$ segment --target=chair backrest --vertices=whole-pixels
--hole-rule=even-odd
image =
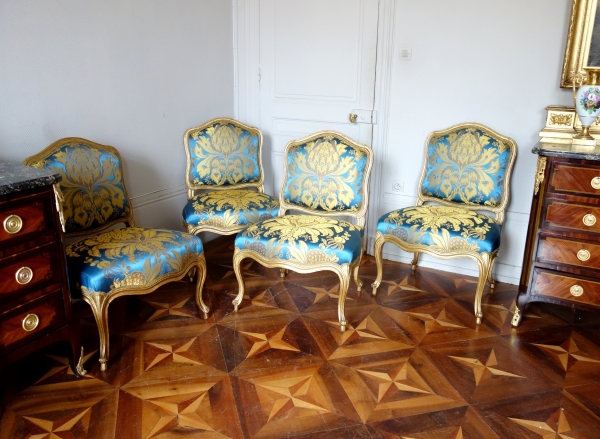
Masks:
[[[345,215],[356,218],[358,225],[363,226],[368,205],[368,186],[373,160],[372,150],[368,147],[358,143],[343,134],[332,131],[324,131],[287,143],[284,155],[284,179],[280,193],[280,215],[291,209],[309,213],[332,216]]]
[[[509,201],[510,179],[517,151],[516,143],[510,138],[503,136],[483,125],[474,123],[463,123],[444,130],[432,132],[427,138],[425,146],[425,163],[419,185],[417,205],[432,201],[445,205],[454,206],[459,205],[470,210],[487,211],[494,213],[497,222],[502,223],[504,219],[504,213]]]
[[[261,158],[262,134],[259,129],[228,118],[216,118],[196,127],[188,129],[184,135],[184,143],[187,161],[186,174],[186,182],[188,189],[188,198],[192,197],[196,191],[207,188],[212,190],[253,187],[263,193],[264,175]]]
[[[124,223],[129,226],[135,226],[131,204],[124,184],[122,169],[122,160],[117,150],[111,146],[103,145],[81,138],[64,138],[53,143],[39,153],[24,160],[23,164],[40,168],[47,168],[62,175],[62,181],[58,184],[60,191],[57,191],[57,196],[62,197],[61,210],[61,219],[64,231],[68,236],[84,235],[97,232],[119,223]]]

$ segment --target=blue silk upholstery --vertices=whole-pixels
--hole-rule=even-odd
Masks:
[[[166,275],[182,270],[191,258],[203,253],[202,241],[197,236],[177,231],[134,227],[113,230],[80,240],[66,247],[69,278],[74,297],[81,297],[81,289],[85,288],[88,293],[100,292],[107,293],[124,286],[133,286],[148,287]]]
[[[500,205],[504,195],[504,180],[507,167],[510,161],[511,152],[509,146],[502,140],[495,139],[492,134],[473,127],[469,127],[447,134],[431,138],[427,148],[426,174],[421,189],[423,195],[439,198],[444,200],[473,205],[481,205],[493,207]]]
[[[362,190],[363,178],[368,159],[366,155],[359,150],[345,144],[343,140],[333,135],[328,135],[294,147],[288,152],[287,159],[288,178],[284,191],[284,198],[286,202],[316,210],[327,211],[358,211],[363,204]]]
[[[331,218],[311,215],[286,215],[281,217],[266,220],[250,226],[236,236],[235,246],[241,250],[247,249],[258,253],[270,259],[274,258],[308,265],[329,262],[340,264],[351,263],[361,256],[363,229],[351,223]]]
[[[197,186],[224,186],[255,182],[260,180],[259,152],[258,147],[259,136],[231,123],[217,122],[200,131],[193,131],[189,134],[188,141],[191,166],[188,176],[188,181]]]
[[[70,233],[98,227],[104,224],[129,215],[131,208],[124,187],[119,156],[110,151],[102,150],[83,144],[75,142],[65,145],[45,158],[43,166],[60,174],[63,178],[59,184],[64,198],[63,207],[63,213],[65,220],[65,232]]]
[[[407,243],[425,245],[435,250],[446,252],[475,251],[480,252],[492,252],[498,249],[500,245],[500,235],[502,226],[488,216],[466,209],[455,207],[427,205],[399,209],[385,214],[378,221],[377,230],[385,235],[392,235]]]
[[[221,227],[227,227],[251,224],[277,216],[279,211],[279,201],[266,194],[248,190],[239,190],[232,189],[207,192],[197,195],[189,200],[183,210],[183,218],[186,224],[197,226],[202,225],[207,225]]]

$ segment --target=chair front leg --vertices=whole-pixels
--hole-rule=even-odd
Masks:
[[[203,286],[205,281],[206,275],[206,262],[203,256],[194,269],[196,272],[197,277],[196,284],[196,301],[199,308],[202,313],[204,319],[208,319],[209,308],[203,301],[202,295],[203,291]]]
[[[345,332],[347,324],[345,316],[345,302],[350,282],[351,272],[349,263],[339,267],[338,275],[340,280],[339,296],[338,303],[338,317],[340,324],[340,328],[341,332]]]
[[[108,314],[108,307],[110,303],[108,299],[108,295],[104,293],[100,293],[96,292],[92,293],[82,290],[82,297],[91,307],[98,328],[100,345],[100,356],[99,360],[101,367],[101,371],[106,371],[107,367],[107,360],[109,352],[109,337]]]
[[[375,281],[372,284],[372,295],[376,297],[377,290],[382,280],[382,263],[382,250],[384,243],[384,238],[382,233],[377,232],[375,241],[374,246],[374,256],[375,256],[377,272]]]
[[[483,292],[492,266],[493,265],[496,254],[495,254],[485,252],[480,254],[477,260],[479,271],[479,276],[475,295],[474,310],[476,318],[476,323],[477,325],[481,324],[483,315],[481,305]]]
[[[280,277],[283,278],[288,274],[288,269],[284,268],[280,268]]]
[[[241,303],[242,302],[245,290],[244,289],[244,285],[241,267],[241,262],[245,257],[239,252],[236,247],[234,254],[233,259],[233,266],[234,270],[238,283],[239,288],[238,290],[238,294],[232,302],[234,306],[234,312],[237,312]]]

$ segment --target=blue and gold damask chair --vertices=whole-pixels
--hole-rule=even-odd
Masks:
[[[183,279],[189,272],[196,271],[196,300],[204,318],[208,317],[209,308],[202,301],[202,289],[206,274],[206,266],[202,242],[197,236],[177,231],[136,227],[121,168],[122,160],[117,150],[110,146],[101,145],[82,138],[65,138],[53,143],[41,152],[25,160],[24,165],[50,169],[62,175],[62,179],[55,191],[60,204],[61,220],[66,237],[87,236],[66,246],[67,265],[72,298],[83,298],[91,307],[99,330],[101,370],[105,370],[109,351],[108,306],[117,298],[128,295],[148,294],[168,282]],[[123,222],[126,227],[100,232]]]
[[[382,248],[385,243],[392,242],[406,252],[413,252],[412,271],[416,269],[420,252],[444,259],[466,257],[476,261],[480,273],[476,290],[474,308],[477,324],[482,323],[481,298],[487,281],[493,290],[492,268],[498,253],[504,213],[509,201],[509,182],[517,152],[515,142],[480,124],[466,123],[430,133],[425,146],[425,164],[420,180],[416,206],[399,209],[383,215],[378,222],[374,250],[377,267],[377,276],[372,286],[375,296],[382,279]],[[492,214],[494,219],[479,212],[486,211]]]
[[[368,203],[368,184],[373,158],[370,148],[355,142],[344,135],[333,131],[324,131],[288,143],[285,150],[285,174],[279,198],[280,206],[279,217],[265,220],[249,226],[236,236],[233,264],[239,286],[238,296],[233,300],[234,310],[238,310],[244,295],[244,284],[241,269],[241,260],[250,258],[267,267],[306,273],[327,270],[335,272],[340,280],[338,314],[341,330],[345,330],[347,323],[344,312],[344,305],[352,273],[359,292],[362,286],[358,273],[363,250],[363,230]],[[355,217],[356,224],[335,218],[341,216]],[[299,211],[300,214],[283,215],[290,210]]]
[[[264,193],[264,177],[261,159],[262,133],[258,129],[228,118],[217,118],[185,131],[184,142],[187,160],[186,181],[188,192],[188,201],[183,210],[183,222],[189,233],[197,234],[206,231],[226,235],[236,233],[253,223],[277,216],[279,209],[278,200]]]

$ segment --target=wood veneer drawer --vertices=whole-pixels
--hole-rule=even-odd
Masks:
[[[7,351],[38,338],[65,324],[66,322],[62,291],[59,290],[6,312],[0,315],[0,352]]]
[[[26,288],[38,286],[40,282],[56,280],[60,276],[57,249],[57,243],[51,243],[40,247],[36,248],[18,255],[7,258],[0,261],[0,297]]]
[[[550,179],[549,190],[554,191],[573,192],[579,194],[585,194],[600,195],[600,168],[562,164],[556,164],[553,169]]]
[[[566,264],[596,269],[600,268],[600,245],[590,244],[571,240],[552,237],[541,237],[539,243],[538,248],[537,259],[541,262],[549,262],[561,264]]]
[[[47,219],[48,210],[42,200],[38,198],[37,202],[32,200],[27,204],[18,204],[0,205],[0,243],[4,242],[16,237],[24,237],[35,232],[43,232],[49,229],[53,223]]]
[[[581,279],[561,274],[556,274],[544,271],[540,271],[536,276],[534,287],[535,294],[585,304],[600,305],[600,283]]]
[[[549,226],[578,230],[588,232],[600,233],[600,207],[589,206],[576,204],[568,204],[563,202],[551,201],[547,207],[545,219]]]

